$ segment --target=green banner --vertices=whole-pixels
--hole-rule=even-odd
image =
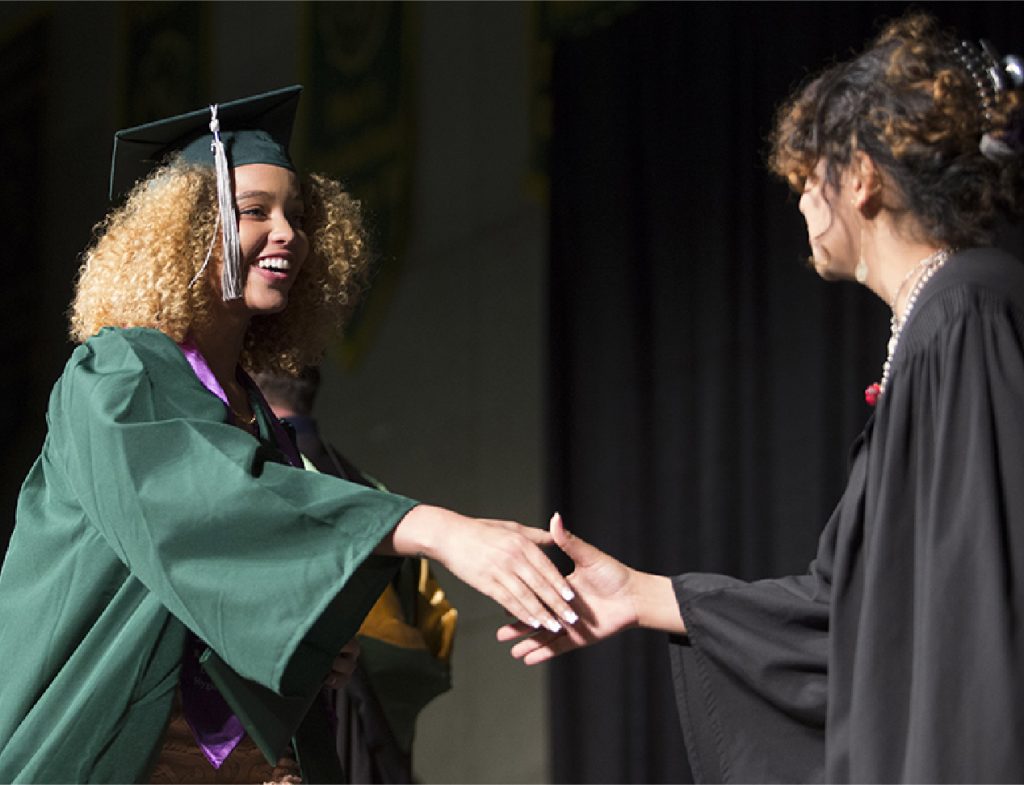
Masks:
[[[311,3],[305,4],[305,51],[308,57],[300,130],[309,167],[341,180],[349,192],[362,201],[375,253],[372,287],[348,327],[334,356],[349,367],[358,361],[383,314],[397,280],[407,240],[411,206],[415,135],[414,90],[411,67],[414,57],[413,4],[388,2],[374,3]]]
[[[208,70],[209,8],[205,3],[183,2],[127,2],[118,5],[125,38],[124,50],[127,61],[120,70],[124,88],[119,91],[124,103],[120,108],[121,126],[128,126],[147,122],[193,110],[208,101],[209,87]]]

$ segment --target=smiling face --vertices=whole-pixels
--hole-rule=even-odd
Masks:
[[[234,168],[235,198],[239,219],[239,235],[243,265],[247,271],[243,302],[252,315],[277,313],[287,306],[289,292],[309,251],[309,241],[303,229],[304,204],[296,175],[290,170],[267,164],[251,164]]]

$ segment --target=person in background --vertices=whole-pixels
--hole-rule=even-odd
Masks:
[[[45,443],[18,496],[16,524],[0,577],[0,782],[193,782],[334,781],[339,767],[321,686],[346,680],[353,659],[346,647],[407,556],[428,556],[526,622],[558,629],[575,618],[566,581],[538,546],[551,541],[547,533],[509,522],[473,518],[303,468],[300,459],[248,374],[261,369],[293,374],[318,360],[341,324],[367,260],[359,207],[335,179],[315,174],[299,177],[287,149],[300,90],[297,85],[121,131],[115,137],[110,196],[127,198],[109,212],[84,256],[71,309],[71,337],[78,343],[50,396]]]
[[[430,700],[450,688],[450,663],[457,616],[430,570],[427,559],[406,559],[363,623],[357,635],[360,654],[346,687],[335,691],[333,708],[337,723],[337,751],[349,783],[413,783],[412,748],[417,715]],[[274,413],[290,428],[306,468],[383,490],[382,484],[362,473],[321,435],[313,411],[320,384],[320,369],[308,365],[297,377],[258,372],[253,377]]]
[[[806,574],[750,583],[719,575],[687,574],[671,578],[634,570],[566,532],[559,517],[553,518],[552,535],[577,565],[571,578],[583,617],[577,626],[555,633],[542,632],[515,643],[513,654],[532,664],[638,625],[669,632],[674,682],[691,768],[698,782],[1024,782],[1024,624],[1024,268],[1018,259],[989,245],[998,218],[1020,218],[1024,188],[1021,59],[999,58],[988,44],[961,41],[925,15],[911,14],[892,22],[860,55],[829,68],[802,87],[779,111],[773,136],[772,169],[795,188],[809,236],[813,267],[826,279],[857,280],[892,308],[892,333],[879,377],[865,393],[874,409],[852,451],[847,487],[819,540],[817,555]],[[514,624],[498,631],[505,641],[533,631]]]

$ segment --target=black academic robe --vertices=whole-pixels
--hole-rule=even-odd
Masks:
[[[820,538],[817,555],[806,575],[748,583],[717,575],[683,574],[673,582],[689,638],[670,643],[681,720],[694,774],[701,781],[750,782],[1024,782],[1024,581],[1024,268],[1016,259],[990,248],[956,253],[925,287],[900,339],[888,386],[852,451],[848,486]]]

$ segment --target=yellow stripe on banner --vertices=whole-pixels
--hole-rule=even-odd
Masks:
[[[420,558],[416,605],[416,625],[405,622],[400,600],[393,586],[389,584],[372,608],[356,635],[373,638],[400,648],[426,651],[444,664],[449,662],[452,651],[457,620],[457,611],[447,600],[443,590],[431,573],[428,560]],[[320,473],[306,455],[300,454],[305,470]]]
[[[457,621],[457,611],[447,600],[443,590],[431,574],[428,561],[423,559],[420,564],[417,604],[417,625],[411,625],[403,620],[401,604],[394,587],[389,585],[382,594],[364,621],[358,633],[398,647],[408,649],[425,650],[440,661],[447,663],[451,655]]]
[[[379,598],[365,619],[358,632],[359,635],[371,637],[401,648],[426,650],[427,646],[421,633],[417,628],[404,622],[398,596],[393,586],[389,585]]]
[[[458,612],[447,600],[444,592],[429,569],[429,561],[421,558],[417,614],[418,625],[430,652],[439,660],[446,663],[450,660],[457,623]]]

